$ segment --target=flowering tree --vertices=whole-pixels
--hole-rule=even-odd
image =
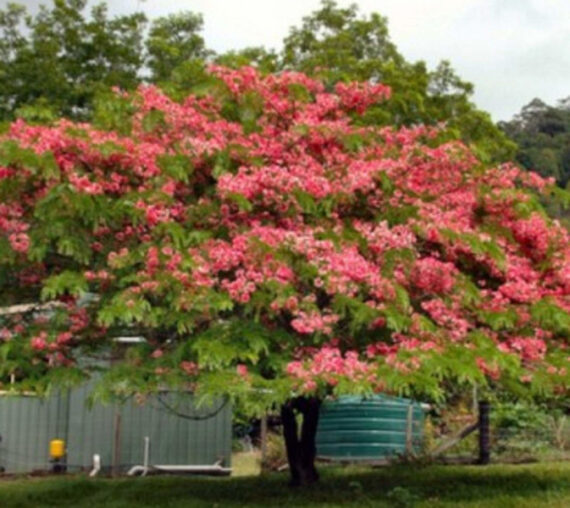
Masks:
[[[326,92],[321,83],[296,72],[262,77],[255,70],[212,67],[210,85],[178,104],[151,86],[130,94],[121,92],[97,114],[97,126],[62,121],[50,127],[13,123],[0,148],[0,279],[3,310],[0,319],[0,377],[35,386],[81,374],[83,355],[109,348],[115,336],[140,335],[147,340],[129,350],[109,372],[104,387],[124,393],[150,392],[164,386],[184,386],[206,395],[222,394],[246,401],[252,409],[281,404],[293,482],[314,482],[314,441],[320,400],[327,394],[412,391],[440,397],[443,382],[492,384],[563,393],[569,385],[570,283],[569,233],[544,214],[534,192],[550,192],[551,182],[510,165],[487,169],[459,142],[440,143],[438,129],[422,127],[395,129],[367,125],[367,108],[389,99],[390,90],[381,84],[340,84]],[[299,440],[293,411],[303,412],[304,422]]]

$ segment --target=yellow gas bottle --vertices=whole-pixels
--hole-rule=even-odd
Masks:
[[[60,439],[55,439],[50,441],[49,448],[49,453],[51,458],[56,460],[65,457],[65,441]]]

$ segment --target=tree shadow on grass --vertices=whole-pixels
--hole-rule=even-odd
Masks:
[[[564,495],[570,500],[570,465],[551,465],[475,467],[469,466],[397,466],[379,469],[324,467],[321,482],[313,487],[292,489],[287,486],[287,474],[271,474],[259,477],[221,478],[189,477],[154,477],[111,480],[64,477],[60,478],[0,483],[0,506],[6,508],[17,507],[21,508],[46,506],[69,507],[102,507],[107,508],[132,507],[232,507],[243,506],[263,508],[285,506],[289,507],[382,506],[403,506],[396,496],[390,495],[398,486],[397,493],[410,493],[412,499],[430,506],[438,503],[459,506],[466,503],[480,503],[484,506],[501,506],[492,502],[499,499],[504,506],[510,497],[535,499],[546,502],[551,495]]]

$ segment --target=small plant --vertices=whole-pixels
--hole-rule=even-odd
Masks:
[[[271,430],[267,435],[267,439],[265,456],[263,460],[262,467],[262,471],[277,471],[287,465],[287,458],[282,435]]]
[[[412,507],[420,500],[419,496],[408,489],[404,487],[399,486],[392,489],[387,495],[387,496],[394,505],[401,508],[407,508]]]
[[[492,425],[494,436],[494,448],[496,452],[504,457],[509,457],[515,459],[524,459],[535,458],[546,450],[554,445],[554,438],[551,425],[552,416],[541,407],[522,403],[505,403],[496,405],[492,414]]]
[[[363,487],[360,481],[352,481],[349,483],[349,487],[354,494],[357,495],[361,495],[363,492]]]

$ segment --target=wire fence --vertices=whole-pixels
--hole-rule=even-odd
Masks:
[[[570,416],[554,412],[550,413],[529,409],[515,409],[511,406],[506,408],[497,408],[491,417],[490,430],[491,460],[495,462],[525,462],[563,460],[570,460]],[[475,422],[477,418],[473,415],[462,415],[449,418],[428,418],[425,429],[424,449],[427,455],[446,439],[456,434],[470,422]],[[477,459],[479,451],[479,436],[477,430],[465,438],[460,440],[443,455],[443,459]]]

